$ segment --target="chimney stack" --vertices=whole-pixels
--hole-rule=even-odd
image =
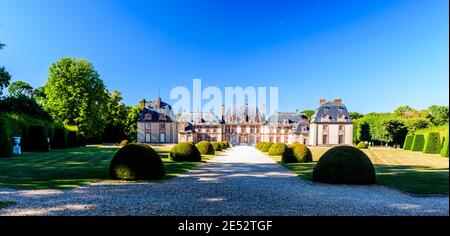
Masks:
[[[337,105],[342,105],[342,99],[337,98],[335,99],[334,100],[334,104]]]
[[[225,119],[225,106],[223,103],[221,111],[221,116],[223,122]]]
[[[156,102],[156,109],[159,110],[160,110],[161,106],[161,99],[159,95]]]
[[[140,102],[140,107],[143,109],[145,106],[146,100],[144,99],[143,98]]]
[[[326,102],[326,99],[322,99],[324,98],[320,99],[320,100],[319,104],[322,105]]]

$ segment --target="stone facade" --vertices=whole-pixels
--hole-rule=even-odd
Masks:
[[[213,141],[228,141],[234,145],[253,145],[260,141],[292,143],[297,142],[312,146],[343,145],[352,145],[353,135],[353,124],[346,108],[341,99],[337,99],[328,102],[322,99],[311,120],[311,124],[306,115],[296,112],[280,112],[267,118],[257,107],[249,105],[243,105],[236,108],[230,108],[226,113],[223,105],[220,118],[211,112],[194,112],[181,114],[177,118],[173,114],[171,106],[163,102],[159,98],[155,101],[146,102],[144,99],[141,103],[143,111],[138,122],[138,142],[149,143],[167,143]]]

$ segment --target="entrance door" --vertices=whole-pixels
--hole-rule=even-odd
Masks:
[[[151,141],[151,135],[148,133],[146,133],[145,138],[145,143],[150,143]]]
[[[160,143],[165,143],[165,134],[160,134]]]

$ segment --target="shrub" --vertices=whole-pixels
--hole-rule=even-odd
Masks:
[[[227,149],[231,147],[230,143],[228,141],[224,141],[224,142],[226,145],[226,147]]]
[[[424,135],[422,134],[415,134],[414,137],[411,150],[414,151],[423,151],[425,140]]]
[[[13,147],[12,140],[12,136],[10,131],[7,125],[1,117],[0,118],[0,157],[7,157],[12,155],[12,145]]]
[[[211,144],[213,147],[215,151],[222,151],[222,149],[221,145],[217,142],[213,141],[212,143],[211,141]]]
[[[442,148],[440,152],[440,155],[443,157],[449,157],[449,133],[448,130],[444,137],[443,139],[444,139],[443,141]]]
[[[53,135],[51,141],[51,148],[54,149],[66,149],[68,148],[67,135],[66,130],[63,128],[58,127],[53,129]]]
[[[438,132],[429,132],[426,137],[424,146],[423,153],[434,154],[439,154],[441,149],[440,133]]]
[[[185,161],[190,162],[200,162],[201,160],[201,155],[199,151],[195,145],[191,142],[183,142],[174,146],[170,151],[169,156],[172,161],[181,162]]]
[[[278,142],[274,144],[273,144],[268,151],[268,154],[272,156],[279,156],[283,155],[284,151],[285,153],[288,147],[285,143]]]
[[[290,144],[289,147],[291,147],[291,148],[297,145],[301,145],[302,144],[298,142],[294,142]]]
[[[78,135],[76,131],[69,130],[68,133],[68,143],[69,147],[79,147]]]
[[[257,148],[255,149],[261,150],[262,146],[267,142],[258,142],[255,147]]]
[[[128,180],[144,180],[161,179],[165,176],[165,171],[163,163],[160,157],[150,146],[143,144],[130,144],[121,148],[114,156],[110,164],[109,173],[111,178],[115,179]]]
[[[226,150],[228,148],[226,143],[224,142],[219,142],[220,147],[221,145],[222,150]]]
[[[404,150],[411,150],[414,137],[414,135],[407,135],[405,139],[405,141],[403,147]]]
[[[263,144],[260,150],[263,152],[268,152],[273,144],[272,142],[267,142]]]
[[[313,181],[336,184],[374,184],[376,181],[376,176],[374,166],[366,154],[357,148],[349,146],[337,146],[324,153],[315,166],[313,172]]]
[[[288,148],[286,152],[282,154],[282,162],[285,163],[303,163],[312,162],[313,160],[312,154],[309,148],[305,145],[298,143],[292,147]]]
[[[48,152],[49,150],[49,146],[47,136],[47,130],[43,127],[45,126],[37,125],[32,125],[28,127],[27,136],[27,150],[33,152]]]
[[[129,142],[128,140],[122,140],[119,145],[122,147],[126,146]]]
[[[360,141],[357,145],[358,148],[361,149],[367,149],[368,148],[367,144],[363,141]]]
[[[200,154],[207,155],[214,155],[215,153],[215,152],[214,148],[210,142],[206,141],[202,141],[197,144],[196,145],[197,149],[199,150]]]

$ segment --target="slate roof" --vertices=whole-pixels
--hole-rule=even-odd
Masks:
[[[212,112],[192,112],[188,113],[183,113],[180,117],[178,121],[184,120],[184,122],[194,124],[221,124],[222,121]]]
[[[335,122],[346,123],[350,123],[353,121],[352,120],[345,105],[343,104],[337,104],[331,101],[329,101],[319,106],[316,110],[314,115],[312,116],[311,123],[331,123]]]
[[[284,124],[284,120],[287,119],[289,123],[289,124],[298,123],[303,122],[301,121],[307,120],[307,116],[304,114],[299,113],[295,112],[278,112],[277,115],[272,115],[269,117],[267,122],[270,124]]]
[[[157,109],[157,101],[146,101],[143,109],[139,117],[139,121],[154,121],[169,122],[173,122],[174,120],[174,116],[171,105],[161,101],[160,104],[160,109]]]
[[[230,108],[227,111],[225,115],[226,116],[242,116],[245,114],[246,114],[250,117],[255,116],[261,116],[261,114],[257,106],[253,105],[241,105],[241,106]]]
[[[303,121],[294,125],[291,132],[295,134],[306,133],[308,133],[310,128],[309,127],[309,122]],[[306,131],[303,131],[303,128],[306,127]]]

